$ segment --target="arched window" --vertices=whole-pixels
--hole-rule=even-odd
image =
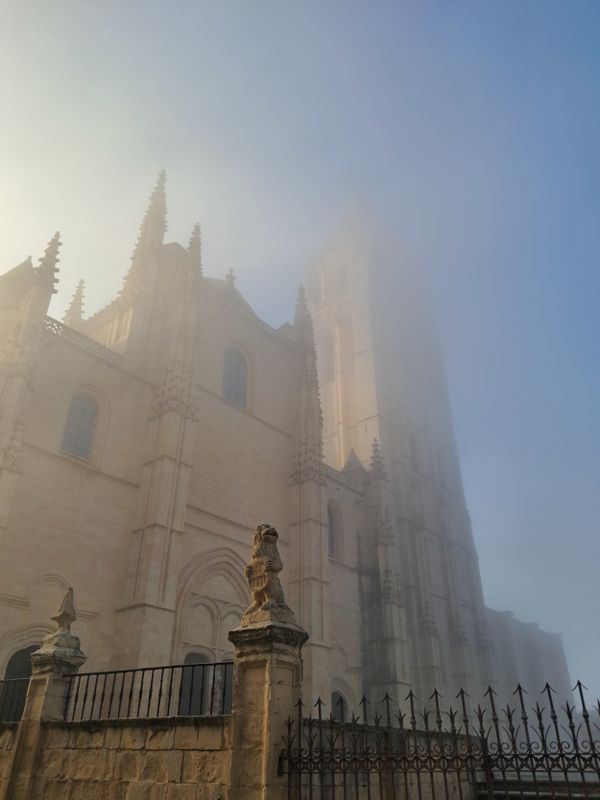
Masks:
[[[341,510],[335,501],[329,500],[327,507],[327,522],[328,544],[328,553],[330,557],[337,559],[342,559],[342,554],[343,532],[342,517]]]
[[[342,694],[338,691],[333,691],[331,698],[331,714],[334,720],[338,722],[346,722],[348,717],[348,705],[346,700]]]
[[[247,393],[248,369],[243,355],[237,350],[232,348],[226,351],[224,359],[222,389],[222,397],[228,403],[241,409],[246,409]]]
[[[39,644],[29,646],[18,651],[12,655],[7,664],[4,680],[0,685],[0,720],[7,722],[20,720],[23,712],[27,690],[26,680],[30,678],[32,672],[31,659],[31,654],[39,648]]]
[[[63,433],[60,452],[83,459],[90,459],[98,413],[98,406],[92,396],[86,393],[77,393],[71,400]]]

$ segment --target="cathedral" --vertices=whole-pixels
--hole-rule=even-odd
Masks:
[[[228,632],[237,626],[249,599],[244,574],[256,525],[268,521],[278,530],[286,599],[310,637],[304,649],[304,692],[308,702],[319,695],[356,710],[362,695],[404,697],[410,689],[427,698],[435,687],[451,698],[461,686],[479,696],[489,684],[505,697],[519,682],[538,691],[548,680],[562,697],[569,696],[569,678],[560,636],[485,605],[473,535],[464,496],[441,355],[425,296],[373,233],[351,230],[308,269],[292,321],[275,329],[259,318],[236,288],[234,274],[210,278],[202,261],[200,227],[195,225],[188,246],[166,241],[165,176],[161,174],[152,194],[120,293],[110,304],[84,319],[82,282],[61,322],[47,315],[58,274],[60,239],[56,233],[36,266],[29,259],[0,276],[0,677],[20,677],[27,668],[29,654],[53,628],[48,618],[69,585],[74,587],[78,608],[77,632],[88,656],[86,671],[231,660]]]

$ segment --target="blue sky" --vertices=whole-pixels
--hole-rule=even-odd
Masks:
[[[89,312],[109,301],[121,284],[150,188],[160,167],[168,169],[169,238],[185,242],[196,219],[203,224],[206,272],[220,276],[233,266],[241,289],[262,317],[276,325],[291,317],[296,285],[335,227],[358,201],[397,234],[400,255],[425,274],[439,318],[465,482],[488,603],[563,633],[572,671],[600,694],[598,616],[600,425],[600,324],[598,320],[600,227],[600,4],[591,1],[407,2],[154,2],[2,1],[0,34],[0,220],[0,269],[9,268],[30,253],[36,258],[56,228],[63,232],[61,286],[52,312],[59,317],[79,277],[87,278]]]

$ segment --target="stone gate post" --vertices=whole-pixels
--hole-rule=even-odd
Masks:
[[[283,569],[277,548],[277,532],[270,525],[260,525],[255,536],[252,558],[246,569],[252,595],[252,603],[243,616],[240,627],[230,632],[229,637],[235,648],[235,676],[233,694],[233,734],[229,800],[282,800],[288,795],[286,778],[276,774],[288,718],[296,713],[296,704],[302,697],[302,664],[301,649],[309,635],[296,624],[293,612],[287,607],[277,573]]]
[[[69,686],[69,676],[77,672],[86,659],[80,648],[79,638],[70,633],[70,626],[75,620],[73,589],[68,588],[58,613],[51,618],[57,622],[58,630],[44,639],[39,649],[32,654],[32,674],[29,684],[23,712],[13,749],[12,761],[2,800],[29,800],[43,737],[42,721],[52,719],[62,719]]]

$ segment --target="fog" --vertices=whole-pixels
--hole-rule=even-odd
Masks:
[[[168,241],[187,242],[194,222],[201,222],[205,274],[221,278],[232,267],[242,292],[259,315],[275,326],[292,319],[295,293],[305,271],[350,213],[360,213],[395,233],[399,258],[421,273],[437,317],[444,354],[468,505],[471,513],[487,603],[563,635],[571,673],[598,695],[600,647],[597,633],[600,493],[599,269],[600,7],[593,3],[275,2],[238,3],[2,2],[0,165],[1,273],[32,255],[34,263],[57,228],[62,235],[60,283],[50,312],[60,319],[80,277],[86,279],[86,314],[113,300],[125,274],[149,193],[160,168],[167,169]]]

